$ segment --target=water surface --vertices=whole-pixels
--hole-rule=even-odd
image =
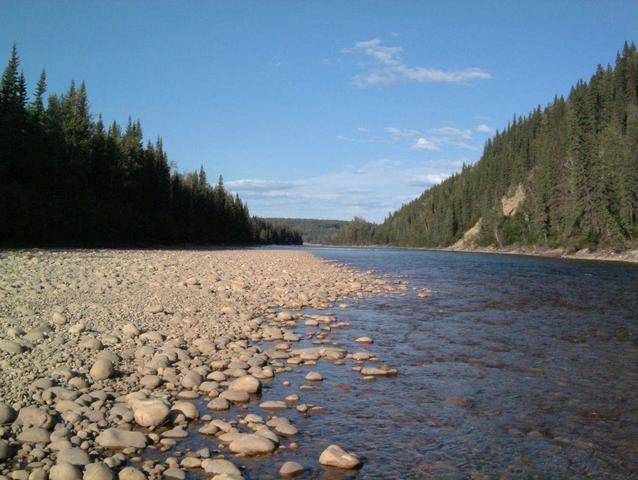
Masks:
[[[322,360],[315,369],[322,371],[326,380],[313,392],[299,392],[307,366],[277,376],[264,390],[262,399],[282,399],[290,393],[298,393],[304,402],[326,406],[326,413],[303,417],[290,408],[284,414],[293,419],[301,432],[295,439],[301,447],[293,451],[282,449],[272,457],[237,462],[248,467],[247,478],[276,478],[280,464],[291,458],[309,467],[304,478],[336,479],[351,478],[638,478],[638,265],[484,254],[385,249],[306,248],[310,252],[330,260],[409,282],[405,296],[378,297],[352,304],[348,310],[335,310],[339,320],[351,322],[352,328],[332,331],[329,339],[351,351],[363,350],[352,341],[363,334],[374,338],[375,343],[365,348],[399,370],[399,375],[366,383],[352,368],[352,361],[341,367]],[[330,443],[336,443],[362,456],[365,466],[358,472],[343,473],[318,466],[319,453]],[[431,296],[421,299],[413,289],[432,288]],[[247,408],[262,415],[254,402]],[[292,380],[291,387],[281,386],[284,379]]]

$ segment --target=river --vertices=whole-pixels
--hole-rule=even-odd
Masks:
[[[324,406],[325,412],[305,417],[290,408],[286,413],[299,426],[298,450],[280,449],[274,457],[242,461],[248,478],[276,478],[279,465],[287,459],[296,460],[308,468],[303,478],[334,479],[419,478],[638,478],[638,265],[475,253],[425,251],[401,249],[303,248],[324,258],[408,283],[405,296],[393,295],[351,302],[347,310],[334,309],[339,321],[348,321],[352,328],[333,330],[329,338],[350,351],[367,350],[398,370],[398,375],[367,381],[351,369],[351,361],[339,367],[322,359],[314,370],[321,371],[325,379],[314,391],[298,391],[308,367],[281,374],[263,390],[262,399],[280,399],[291,393],[299,393],[305,402]],[[331,442],[357,453],[364,461],[364,467],[356,472],[340,472],[318,466],[319,453]],[[373,338],[375,343],[362,349],[353,340],[364,334]],[[416,294],[424,287],[433,290],[425,299]],[[207,443],[206,439],[195,439],[193,448]],[[246,408],[262,415],[255,403]],[[287,388],[281,384],[286,378],[293,384]],[[300,321],[298,331],[305,331]]]

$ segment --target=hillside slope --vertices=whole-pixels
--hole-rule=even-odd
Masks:
[[[503,132],[499,132],[487,142],[481,159],[421,195],[392,214],[380,225],[359,221],[343,228],[332,240],[339,244],[382,244],[423,247],[446,247],[459,242],[479,246],[505,247],[510,245],[537,246],[575,250],[583,248],[607,248],[622,250],[635,247],[638,234],[638,56],[635,45],[625,45],[613,68],[599,66],[589,82],[578,81],[567,98],[557,97],[544,110],[539,107],[524,118],[515,118]]]
[[[276,226],[282,227],[292,231],[298,231],[303,237],[303,242],[313,244],[323,244],[330,243],[331,239],[341,228],[350,223],[349,221],[335,220],[323,220],[299,218],[266,218],[265,220]]]

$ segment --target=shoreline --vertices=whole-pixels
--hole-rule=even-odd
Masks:
[[[269,398],[273,382],[296,366],[311,368],[320,361],[352,366],[352,375],[379,377],[396,373],[391,367],[382,365],[376,357],[357,358],[355,345],[337,348],[331,345],[330,330],[349,326],[338,320],[338,301],[352,302],[388,294],[402,289],[373,275],[330,262],[308,252],[240,249],[207,251],[140,250],[58,251],[36,250],[4,251],[0,259],[0,318],[5,328],[0,335],[0,425],[0,478],[11,478],[17,470],[24,478],[79,479],[90,470],[103,471],[105,478],[136,479],[182,478],[189,471],[204,472],[216,479],[242,479],[242,459],[256,455],[279,466],[276,450],[295,451],[299,446],[294,438],[302,427],[286,417],[287,408],[306,416],[321,411],[323,406],[303,403],[304,389],[285,398]],[[349,470],[362,464],[345,449],[346,458],[330,446],[315,463]],[[196,432],[210,440],[210,447],[193,451],[179,445]],[[337,311],[323,315],[304,313],[304,309]],[[306,322],[306,335],[294,333],[299,322]],[[306,349],[294,346],[303,339],[314,344]],[[230,411],[236,420],[221,420]],[[288,470],[304,466],[286,465]],[[305,377],[309,384],[318,379]],[[143,455],[152,450],[154,458]]]
[[[568,253],[563,249],[556,249],[532,247],[508,247],[504,248],[488,247],[471,247],[467,248],[445,247],[417,247],[386,245],[338,245],[316,244],[305,244],[302,246],[325,248],[348,248],[371,249],[377,248],[382,249],[398,249],[441,252],[476,253],[481,253],[503,255],[510,255],[527,256],[558,259],[629,263],[634,264],[638,263],[638,249],[627,250],[620,253],[604,250],[591,252],[591,251],[582,250],[572,253]]]

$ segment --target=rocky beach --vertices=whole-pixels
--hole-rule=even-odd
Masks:
[[[396,369],[384,364],[365,348],[374,338],[360,336],[350,349],[332,345],[330,331],[349,327],[333,313],[316,312],[337,306],[344,309],[361,298],[402,292],[407,286],[321,259],[306,252],[247,250],[16,250],[0,251],[0,479],[102,480],[183,479],[191,473],[216,480],[245,478],[244,458],[267,455],[268,461],[278,462],[277,452],[304,448],[294,440],[299,430],[285,411],[310,414],[324,407],[304,402],[304,391],[323,381],[318,362],[331,362],[367,379],[396,374]],[[348,445],[334,445],[326,433],[326,448],[315,461],[328,468],[355,469],[362,465],[357,453],[348,451]],[[282,381],[276,377],[294,368],[307,368],[304,385],[293,385],[286,397],[261,399],[264,385]],[[305,465],[289,460],[278,466],[281,478],[303,473]],[[210,440],[209,445],[194,450],[179,446],[195,433]],[[257,398],[261,414],[249,413],[240,407]],[[301,339],[311,343],[312,347],[296,348]],[[218,415],[237,412],[231,421]],[[305,332],[295,331],[303,323]]]

